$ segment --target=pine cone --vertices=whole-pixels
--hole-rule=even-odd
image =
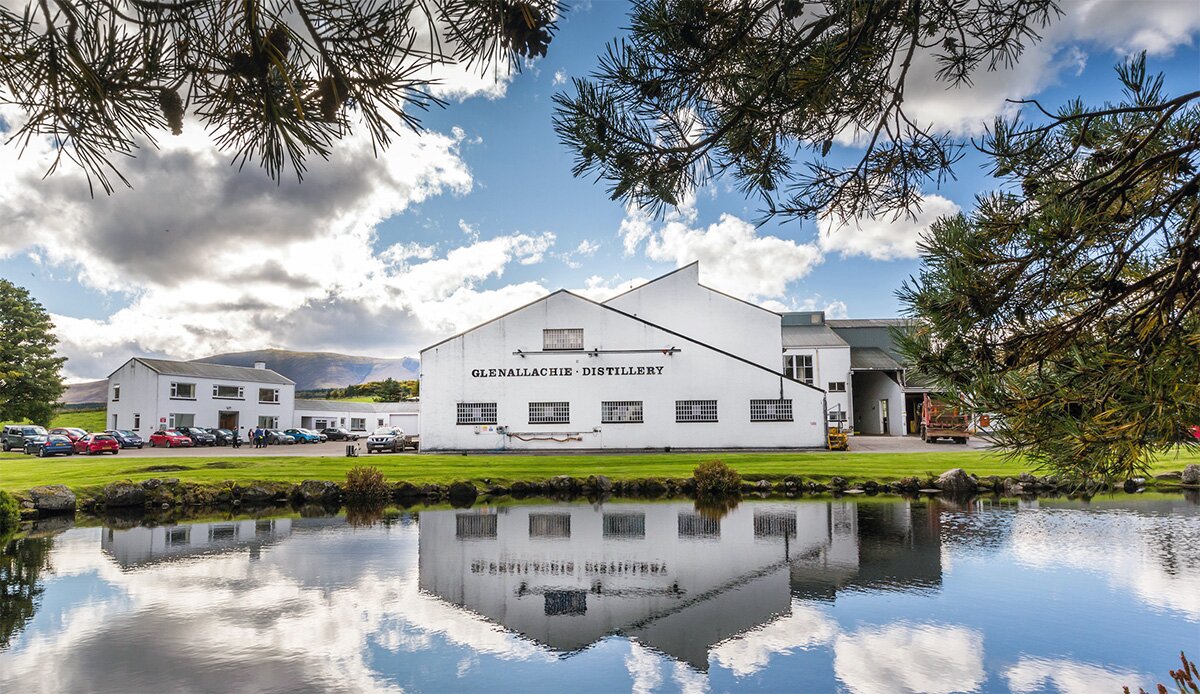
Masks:
[[[160,90],[158,99],[160,107],[169,126],[173,135],[181,135],[183,122],[184,110],[181,98],[176,91],[164,88]]]
[[[327,76],[320,81],[317,88],[320,101],[319,107],[322,118],[328,122],[336,121],[340,109],[347,99],[349,84],[332,76]]]
[[[291,50],[290,35],[287,30],[283,25],[277,25],[268,32],[266,39],[266,45],[276,51],[283,59],[288,56]]]

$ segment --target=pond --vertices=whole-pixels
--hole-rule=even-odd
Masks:
[[[5,548],[0,565],[0,691],[279,691],[504,691],[1096,692],[1168,682],[1181,648],[1200,659],[1200,508],[1194,498],[1159,496],[955,504],[944,501],[871,500],[744,501],[732,509],[698,511],[690,501],[535,504],[398,512],[375,521],[341,515],[305,518],[286,509],[274,517],[220,519],[186,524],[115,523],[111,526],[35,529]]]

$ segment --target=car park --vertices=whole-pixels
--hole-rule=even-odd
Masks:
[[[407,445],[408,440],[403,430],[397,427],[383,427],[372,433],[367,440],[367,449],[369,453],[388,451],[394,453],[402,452]]]
[[[320,442],[324,443],[324,442],[328,441],[328,435],[324,434],[319,431],[312,429],[301,429],[310,434],[314,435],[318,437]]]
[[[133,448],[142,449],[145,443],[136,432],[128,430],[108,430],[103,433],[111,435],[116,439],[122,448]]]
[[[0,447],[5,452],[15,449],[23,449],[28,439],[32,437],[43,437],[49,435],[45,428],[35,425],[5,425],[0,436]]]
[[[27,437],[23,449],[26,455],[36,455],[40,457],[49,457],[55,455],[72,455],[75,451],[73,443],[66,436],[49,434],[47,435],[36,435]]]
[[[67,436],[74,444],[77,441],[89,433],[85,430],[80,428],[70,427],[62,427],[49,430],[49,434],[54,434]]]
[[[236,439],[240,439],[240,435],[235,431],[230,429],[209,429],[210,433],[213,434],[216,439],[216,444],[219,446],[233,445],[235,440]]]
[[[304,429],[292,428],[284,431],[284,433],[295,438],[297,443],[319,443],[320,439],[319,435],[313,434]]]
[[[351,432],[344,428],[326,428],[319,431],[323,434],[330,440],[339,441],[339,440],[356,441],[360,438],[358,434]]]
[[[194,445],[190,438],[175,430],[158,430],[149,437],[149,443],[151,447],[190,447]]]
[[[192,442],[194,446],[213,446],[217,445],[217,438],[206,429],[199,427],[188,427],[177,427],[176,431],[181,434],[188,437]]]
[[[267,442],[270,444],[285,445],[289,445],[297,443],[297,439],[282,430],[272,429],[267,431]]]
[[[91,455],[106,453],[118,454],[120,450],[120,444],[114,436],[104,433],[97,433],[95,434],[87,434],[80,438],[74,442],[74,449],[76,453]]]

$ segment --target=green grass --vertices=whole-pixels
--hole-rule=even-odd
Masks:
[[[105,423],[106,413],[105,409],[93,409],[91,410],[66,410],[60,411],[53,417],[49,428],[64,427],[80,428],[90,431],[101,431],[107,428]],[[12,424],[17,422],[0,422],[0,426]]]
[[[517,480],[541,480],[557,475],[585,476],[598,473],[617,479],[656,477],[688,477],[699,462],[720,458],[740,472],[745,480],[778,479],[791,474],[822,482],[835,474],[853,480],[889,481],[912,475],[938,474],[950,468],[961,467],[980,476],[995,475],[1014,476],[1030,466],[1004,461],[1000,455],[985,451],[886,453],[684,453],[561,455],[474,454],[469,456],[432,454],[346,457],[261,456],[208,460],[202,457],[138,457],[126,456],[35,458],[17,454],[0,454],[0,489],[19,492],[41,484],[63,484],[80,490],[118,480],[175,477],[185,481],[205,482],[265,480],[297,482],[307,479],[344,480],[346,470],[355,465],[373,465],[381,469],[389,481],[446,483],[457,480],[484,481],[502,484]],[[1164,457],[1153,465],[1154,474],[1181,469],[1189,463],[1200,462],[1200,453],[1183,453]],[[158,471],[146,468],[165,465],[182,466],[182,470]]]

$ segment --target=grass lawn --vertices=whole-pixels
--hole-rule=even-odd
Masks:
[[[823,481],[836,474],[854,480],[888,481],[911,475],[937,474],[956,466],[981,476],[994,475],[1013,476],[1030,467],[1005,461],[997,454],[985,451],[957,452],[885,453],[684,453],[560,455],[438,455],[375,455],[356,458],[283,456],[228,458],[210,461],[200,457],[62,457],[42,459],[16,454],[0,454],[0,489],[19,492],[41,484],[64,484],[79,490],[117,480],[175,477],[185,481],[204,482],[267,480],[298,482],[307,479],[344,480],[346,470],[355,465],[372,465],[381,469],[388,480],[414,483],[488,480],[502,484],[517,480],[540,480],[562,474],[580,477],[600,473],[614,479],[657,477],[688,477],[699,462],[719,458],[737,469],[745,479],[779,479],[788,475]],[[1200,453],[1184,453],[1164,457],[1154,464],[1153,473],[1180,470],[1189,463],[1200,463]],[[156,466],[173,466],[184,469],[154,470]]]

